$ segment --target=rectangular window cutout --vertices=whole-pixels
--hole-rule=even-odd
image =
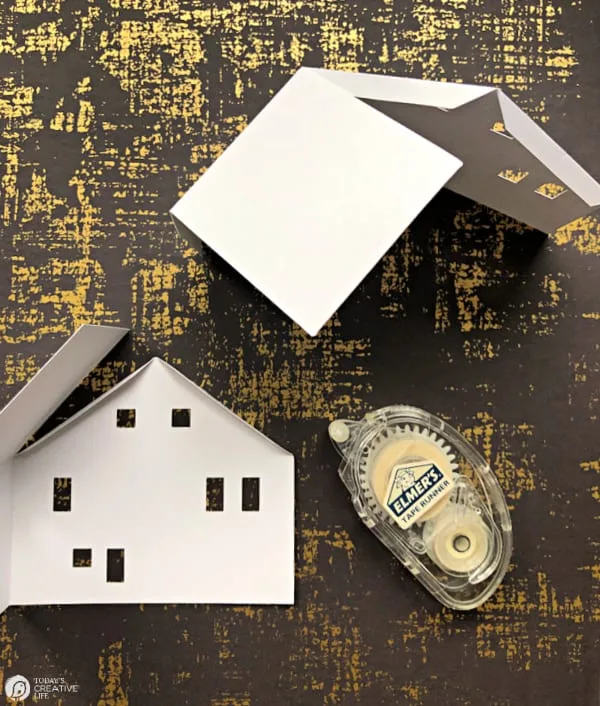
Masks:
[[[513,169],[505,169],[498,173],[498,177],[502,178],[515,184],[519,183],[527,177],[529,173],[525,170]]]
[[[563,186],[558,184],[552,183],[545,183],[535,190],[536,193],[549,199],[553,200],[566,193],[567,189]]]
[[[212,512],[219,512],[224,510],[224,478],[206,478],[206,510]]]
[[[117,428],[135,428],[136,416],[136,409],[117,409]]]
[[[73,567],[92,567],[92,552],[91,548],[73,548]]]
[[[71,478],[54,478],[53,505],[53,512],[67,512],[71,511]]]
[[[256,477],[250,477],[242,479],[242,511],[259,511],[260,507],[260,502],[259,498],[260,492],[260,479]]]
[[[124,582],[124,549],[107,549],[107,582]]]
[[[190,409],[175,409],[175,407],[172,411],[172,419],[171,423],[172,427],[191,427],[191,413]]]

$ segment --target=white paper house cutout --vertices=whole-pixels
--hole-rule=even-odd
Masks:
[[[600,185],[502,92],[492,87],[423,81],[412,79],[301,68],[171,210],[174,222],[181,234],[193,234],[206,243],[311,335],[317,332],[436,193],[444,186],[546,232],[591,212],[600,205]]]
[[[294,457],[258,432],[165,362],[155,358],[47,435],[18,454],[20,446],[127,330],[86,325],[75,333],[0,414],[1,465],[0,476],[2,578],[0,585],[0,610],[9,605],[115,603],[294,603]],[[214,491],[207,498],[207,485]]]

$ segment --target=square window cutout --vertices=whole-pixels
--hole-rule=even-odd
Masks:
[[[116,423],[118,428],[134,428],[136,421],[136,409],[117,409],[117,418]]]
[[[544,183],[534,191],[536,193],[550,200],[554,200],[562,195],[567,192],[567,188],[559,184],[553,183]]]
[[[180,409],[172,408],[172,416],[171,427],[191,427],[191,409]]]
[[[491,131],[496,134],[511,140],[515,140],[506,129],[505,125],[502,121],[498,121],[493,124]]]
[[[498,173],[498,177],[510,182],[516,184],[524,180],[530,174],[527,171],[519,169],[504,169]]]
[[[79,568],[80,567],[92,567],[92,552],[91,548],[74,548],[73,551],[73,567]]]

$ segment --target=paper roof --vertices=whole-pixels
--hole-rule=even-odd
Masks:
[[[21,389],[0,412],[0,462],[17,453],[29,437],[46,421],[82,380],[114,347],[127,333],[129,329],[109,326],[83,325],[75,332]]]
[[[545,232],[595,210],[600,203],[600,185],[497,88],[301,68],[171,210],[175,224],[186,236],[191,232],[218,253],[306,331],[315,334],[443,185]]]

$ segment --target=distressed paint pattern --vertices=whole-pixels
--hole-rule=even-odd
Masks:
[[[600,631],[600,468],[597,425],[600,395],[599,225],[592,217],[570,223],[544,242],[537,233],[455,195],[440,193],[315,339],[306,336],[212,253],[182,240],[170,225],[167,210],[248,123],[300,64],[500,85],[592,171],[600,128],[596,72],[599,56],[593,29],[599,10],[580,0],[172,0],[7,0],[0,9],[0,401],[5,402],[34,373],[61,340],[82,323],[116,323],[134,328],[129,343],[92,374],[51,425],[108,388],[154,354],[164,357],[250,422],[297,454],[297,604],[293,607],[135,606],[10,609],[0,620],[0,675],[64,676],[82,687],[57,705],[128,706],[172,703],[241,706],[275,703],[323,706],[390,703],[412,706],[598,703]],[[326,423],[337,416],[359,417],[370,408],[405,400],[451,419],[477,445],[498,474],[512,508],[516,545],[510,573],[493,599],[471,615],[441,609],[359,524],[336,476],[336,455],[325,438]]]

